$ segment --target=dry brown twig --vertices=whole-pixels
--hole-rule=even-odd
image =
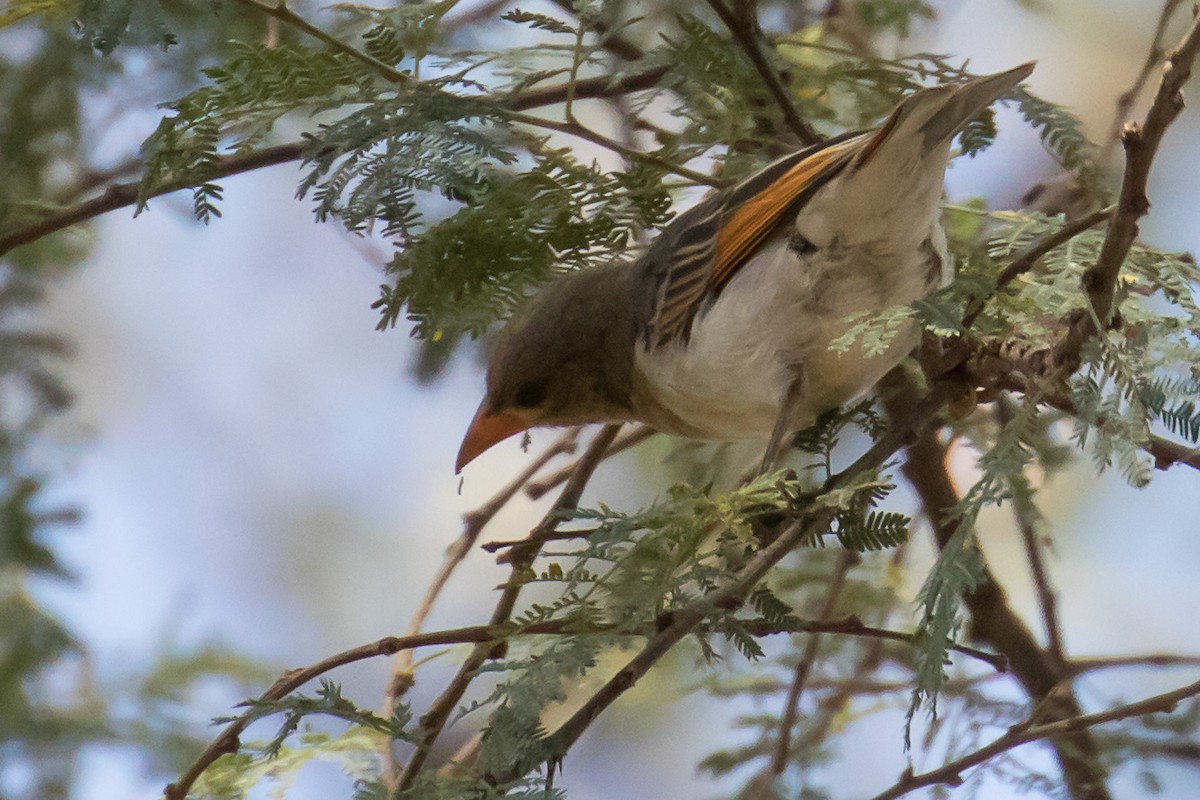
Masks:
[[[419,634],[451,576],[473,548],[484,528],[521,490],[529,480],[549,462],[560,455],[574,453],[580,428],[574,427],[563,432],[519,474],[482,506],[464,515],[463,532],[447,549],[444,561],[428,587],[410,621],[406,635],[411,636]],[[384,714],[390,716],[397,700],[405,694],[414,681],[413,649],[404,649],[397,655],[383,703]],[[399,765],[389,744],[385,754],[389,769],[397,778]]]
[[[1119,95],[1115,105],[1114,115],[1100,157],[1102,163],[1106,164],[1113,150],[1121,140],[1123,128],[1135,103],[1147,84],[1155,69],[1159,67],[1166,53],[1165,38],[1169,24],[1179,7],[1183,5],[1183,0],[1165,0],[1153,33],[1151,44],[1140,70],[1130,87]]]
[[[1143,122],[1126,124],[1121,135],[1126,154],[1126,162],[1116,209],[1109,224],[1107,235],[1096,262],[1084,275],[1083,285],[1093,314],[1083,318],[1088,329],[1083,336],[1092,335],[1107,326],[1113,310],[1113,301],[1121,268],[1138,234],[1138,220],[1149,211],[1150,205],[1147,193],[1148,176],[1160,144],[1166,131],[1184,108],[1182,88],[1190,76],[1193,64],[1200,49],[1200,15],[1194,13],[1192,22],[1184,37],[1167,58],[1158,90]]]
[[[822,510],[803,514],[786,526],[770,543],[758,550],[746,565],[738,571],[733,579],[690,606],[671,614],[669,622],[623,667],[548,737],[555,752],[565,753],[600,714],[627,691],[682,639],[697,628],[713,610],[741,602],[767,572],[801,542],[829,524],[833,512]],[[884,435],[862,456],[844,471],[830,478],[825,488],[830,490],[844,483],[848,478],[877,467],[898,450],[913,429],[927,424],[948,400],[942,393],[934,393],[913,407],[905,425],[899,425]],[[519,777],[512,769],[483,777],[488,782],[503,783]]]
[[[511,549],[511,569],[509,578],[502,590],[489,622],[493,626],[507,623],[510,619],[523,586],[524,576],[548,536],[553,534],[562,519],[562,511],[573,508],[577,505],[587,483],[619,432],[621,425],[607,425],[595,436],[552,508],[528,536],[526,542]],[[421,741],[396,781],[395,787],[401,791],[410,787],[423,767],[454,708],[467,690],[477,671],[493,654],[494,648],[485,644],[476,646],[463,662],[453,678],[420,719]]]
[[[796,668],[785,700],[784,709],[779,726],[775,752],[770,762],[769,773],[775,779],[784,773],[790,756],[792,732],[798,718],[800,698],[817,657],[820,640],[819,634],[813,634],[808,637]],[[817,618],[824,619],[831,617],[846,581],[849,572],[860,560],[856,553],[849,551],[842,551],[832,571],[822,607]],[[771,782],[765,780],[762,785],[763,797],[770,791]]]
[[[280,700],[309,682],[340,667],[370,659],[425,647],[464,644],[478,644],[491,647],[518,635],[575,635],[581,630],[577,621],[553,620],[518,626],[509,624],[472,626],[401,636],[390,636],[335,654],[306,667],[286,671],[257,698],[260,703]],[[912,642],[914,634],[864,625],[856,617],[834,619],[795,620],[787,626],[772,626],[752,622],[747,628],[756,636],[788,633],[831,634],[853,636],[881,642]],[[229,723],[178,779],[163,790],[167,800],[184,800],[200,775],[223,755],[237,752],[240,747],[240,736],[251,723],[247,716]],[[953,651],[986,664],[999,674],[1005,669],[1004,658],[968,646],[954,646]],[[658,631],[649,625],[645,630],[627,630],[631,636],[654,636]],[[614,625],[596,625],[587,630],[599,633],[617,630]],[[462,754],[457,754],[450,761],[458,761]]]
[[[1066,659],[1060,622],[1057,610],[1057,599],[1042,555],[1043,537],[1039,527],[1045,522],[1030,498],[1017,496],[1012,499],[1013,515],[1021,535],[1047,640],[1047,653],[1062,666]],[[1005,425],[1015,416],[1008,397],[1001,396],[997,405],[998,418],[1001,425]]]
[[[570,463],[550,475],[537,480],[531,480],[525,487],[525,493],[530,499],[537,500],[553,489],[565,482],[574,471],[576,464]],[[648,439],[657,433],[652,427],[645,425],[636,425],[622,432],[606,454],[606,458],[610,458],[635,446]]]
[[[1054,705],[1050,710],[1062,718],[1079,716],[1083,711],[1071,691],[1061,689],[1069,677],[1062,662],[1049,656],[1039,645],[1032,633],[1012,608],[1004,592],[987,567],[977,587],[964,595],[963,601],[971,616],[970,635],[1008,657],[1012,671],[1024,690],[1036,704],[1054,695]],[[947,451],[934,430],[926,430],[908,445],[902,472],[919,497],[924,516],[931,526],[938,549],[945,547],[956,534],[958,523],[950,512],[959,505],[960,496],[947,467]],[[1110,797],[1104,787],[1104,770],[1098,759],[1095,743],[1084,732],[1052,743],[1071,797],[1075,800],[1099,800]],[[917,394],[916,385],[898,368],[885,379],[884,402],[890,416],[902,415]]]
[[[1117,207],[1113,205],[1079,218],[1065,222],[1062,227],[1034,242],[1005,268],[998,277],[995,285],[990,294],[985,297],[972,299],[965,312],[962,324],[963,329],[970,329],[985,306],[987,300],[998,293],[1019,276],[1030,271],[1040,259],[1085,231],[1090,229],[1109,219]]]
[[[737,10],[731,9],[721,0],[707,0],[708,4],[731,32],[734,38],[753,64],[779,108],[790,131],[807,147],[819,143],[824,140],[799,113],[789,93],[763,52],[759,42],[761,33],[754,10],[754,3],[739,3]]]
[[[893,800],[920,788],[937,785],[959,786],[963,781],[962,773],[966,770],[984,763],[1021,745],[1068,734],[1076,734],[1102,724],[1174,710],[1179,702],[1200,695],[1200,680],[1169,692],[1094,714],[1082,714],[1049,722],[1039,722],[1036,715],[1009,730],[991,743],[933,770],[918,774],[907,771],[895,785],[875,796],[874,800]]]

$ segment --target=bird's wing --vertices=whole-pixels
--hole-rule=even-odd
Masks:
[[[653,304],[644,310],[643,340],[647,349],[655,349],[677,339],[687,340],[695,316],[706,301],[715,296],[818,188],[839,172],[864,145],[869,146],[870,133],[852,133],[781,158],[733,186],[711,196],[679,216],[659,236],[644,256],[643,266]]]

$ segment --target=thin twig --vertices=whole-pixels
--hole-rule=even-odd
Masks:
[[[797,757],[823,741],[854,699],[865,693],[880,693],[882,682],[868,680],[882,665],[886,651],[884,639],[876,639],[867,645],[848,677],[823,681],[806,678],[804,686],[810,690],[833,689],[817,703],[816,712],[805,726],[803,734],[797,738],[791,750]],[[1007,669],[1006,659],[1002,667],[996,665],[995,673],[979,678],[961,678],[953,681],[954,686],[943,686],[943,692],[948,695],[987,679],[1003,674]],[[906,557],[906,544],[902,543],[895,548],[888,560],[890,570],[901,568]],[[904,681],[904,686],[911,692],[911,682]]]
[[[719,188],[725,186],[726,182],[708,175],[672,163],[652,154],[633,149],[576,122],[551,120],[515,112],[505,112],[504,116],[510,121],[548,130],[569,134],[601,146],[634,161],[648,164],[678,175],[700,185],[706,185]]]
[[[47,235],[111,211],[137,203],[141,185],[138,181],[111,184],[103,194],[58,212],[50,214],[32,223],[0,233],[0,257],[16,248],[33,242]],[[205,178],[213,180],[300,159],[305,146],[303,141],[263,148],[244,155],[220,157]],[[148,197],[154,197],[191,187],[193,182],[176,181],[163,184],[152,191]]]
[[[1200,471],[1200,449],[1188,447],[1157,435],[1151,435],[1148,450],[1155,458],[1155,468],[1161,470],[1165,470],[1177,464],[1188,466]]]
[[[464,515],[462,533],[447,549],[444,561],[410,620],[406,635],[411,636],[420,633],[437,600],[453,573],[471,551],[485,526],[517,495],[528,480],[558,455],[574,452],[580,428],[575,426],[565,431],[515,478],[480,507]],[[405,649],[398,653],[383,701],[383,708],[386,715],[390,716],[397,699],[404,695],[413,683],[413,650]],[[385,753],[393,782],[398,778],[400,766],[389,743]]]
[[[476,6],[461,14],[454,15],[448,14],[441,19],[441,31],[443,35],[452,34],[458,31],[489,19],[495,15],[499,10],[514,0],[489,0],[489,1]]]
[[[751,12],[741,17],[728,8],[722,0],[708,0],[708,4],[723,22],[747,55],[782,112],[784,120],[788,127],[805,146],[818,145],[823,139],[799,113],[778,75],[766,58],[758,41],[759,31],[757,21]]]
[[[634,657],[548,737],[548,751],[561,755],[566,752],[600,714],[629,689],[681,640],[696,629],[716,608],[727,608],[741,601],[775,565],[799,544],[825,528],[833,517],[829,509],[809,510],[785,526],[774,540],[758,551],[729,582],[687,607],[671,614],[667,625],[649,641]],[[827,481],[823,490],[835,489],[868,470],[876,469],[903,446],[914,430],[924,426],[943,408],[948,399],[948,393],[936,391],[913,405],[905,423],[896,425],[873,444],[871,448],[850,466]],[[503,783],[520,777],[518,768],[510,768],[484,777],[487,782]]]
[[[327,45],[332,49],[360,62],[369,67],[386,80],[396,84],[407,84],[414,80],[413,76],[403,72],[359,49],[329,34],[289,9],[285,0],[277,0],[270,2],[263,0],[235,0],[243,5],[256,9],[297,29]]]
[[[419,633],[432,608],[450,576],[474,545],[484,528],[521,490],[532,476],[557,456],[574,452],[580,428],[576,427],[566,430],[548,447],[541,453],[515,478],[481,506],[463,515],[464,529],[458,539],[447,548],[445,561],[429,586],[424,597],[412,617],[406,635]]]
[[[41,218],[31,223],[0,232],[0,255],[77,224],[136,203],[142,188],[140,181],[111,184],[103,194]],[[303,140],[267,147],[244,154],[221,156],[205,174],[205,180],[214,181],[253,170],[300,160],[311,145]],[[667,71],[665,67],[620,77],[604,76],[579,80],[574,87],[575,99],[593,99],[617,96],[654,87]],[[505,95],[492,95],[487,98],[507,109],[520,112],[563,102],[572,89],[566,83]],[[171,181],[152,189],[146,197],[153,198],[191,187],[196,181]]]
[[[806,682],[816,659],[820,643],[820,635],[812,634],[808,638],[798,663],[784,704],[775,751],[771,761],[770,770],[773,776],[778,777],[785,771],[790,753],[792,732],[798,717],[800,699]],[[856,553],[845,549],[839,556],[832,572],[818,619],[826,619],[832,615],[838,599],[845,584],[849,570],[860,561]],[[764,788],[769,787],[769,783],[764,782]]]
[[[563,518],[562,512],[576,506],[591,476],[619,431],[621,425],[606,425],[593,439],[576,469],[551,509],[529,535],[525,543],[510,550],[511,572],[494,609],[489,624],[493,626],[508,623],[530,566],[548,536],[553,534]],[[410,787],[423,767],[450,716],[473,680],[477,672],[494,652],[494,646],[483,644],[475,647],[465,659],[450,682],[421,718],[421,741],[398,779],[396,787],[400,793]]]
[[[832,634],[848,635],[857,637],[912,644],[916,641],[914,634],[866,625],[854,615],[841,618],[813,620],[794,620],[784,623],[769,623],[763,620],[748,620],[743,623],[746,630],[756,636],[785,633]],[[1008,659],[1003,655],[960,644],[952,644],[950,650],[987,664],[997,673],[1005,673],[1009,667]]]
[[[514,111],[522,111],[563,102],[573,92],[573,99],[599,99],[623,96],[635,92],[653,88],[667,73],[669,67],[658,67],[653,69],[625,74],[619,76],[609,75],[581,79],[575,82],[573,89],[570,84],[564,83],[538,89],[533,88],[509,95],[493,95],[497,102]]]
[[[1035,590],[1037,596],[1044,629],[1046,633],[1048,654],[1061,664],[1065,662],[1065,650],[1057,608],[1057,596],[1051,584],[1042,554],[1042,543],[1038,528],[1044,521],[1031,498],[1017,493],[1013,498],[1013,514],[1021,534]],[[1007,396],[1001,396],[997,405],[998,418],[1001,425],[1006,425],[1014,416],[1011,401]]]
[[[1155,459],[1155,469],[1165,470],[1177,465],[1187,466],[1200,471],[1200,449],[1192,448],[1151,433],[1145,448]],[[1072,397],[1064,392],[1056,391],[1051,387],[1043,385],[1039,387],[1040,402],[1078,418],[1079,411]],[[1029,386],[1023,377],[1016,372],[1000,375],[998,388],[1023,393],[1029,390]],[[1108,419],[1105,415],[1099,415],[1090,423],[1093,427],[1102,428]]]
[[[1126,153],[1126,162],[1119,199],[1096,263],[1084,273],[1083,284],[1094,318],[1087,318],[1087,322],[1102,329],[1108,324],[1113,308],[1113,302],[1121,267],[1138,233],[1138,220],[1149,211],[1147,184],[1150,170],[1165,132],[1184,107],[1182,88],[1190,76],[1193,64],[1200,49],[1200,15],[1195,15],[1186,35],[1168,57],[1157,93],[1142,124],[1130,123],[1123,128],[1122,139]]]
[[[1039,605],[1044,628],[1047,636],[1047,649],[1050,655],[1060,662],[1065,660],[1064,648],[1060,624],[1057,612],[1057,599],[1055,591],[1051,587],[1041,551],[1042,546],[1032,517],[1035,511],[1024,508],[1022,503],[1014,502],[1014,512],[1022,537]]]
[[[1119,96],[1116,102],[1114,115],[1102,151],[1101,160],[1104,164],[1120,140],[1124,125],[1133,106],[1153,73],[1165,56],[1165,38],[1169,22],[1184,0],[1165,0],[1153,34],[1150,48],[1139,72],[1131,86]]]
[[[1037,724],[1034,718],[1014,727],[989,744],[933,770],[919,774],[905,773],[895,785],[875,796],[874,800],[893,800],[920,788],[938,785],[958,786],[963,782],[962,773],[1021,745],[1067,734],[1077,734],[1095,726],[1156,713],[1169,713],[1182,701],[1200,694],[1200,680],[1186,686],[1133,703],[1119,706],[1104,712],[1074,716],[1046,723]]]
[[[1031,270],[1042,257],[1089,229],[1111,218],[1116,206],[1114,205],[1079,218],[1065,222],[1061,228],[1044,236],[1033,243],[1010,263],[998,276],[995,286],[989,295],[983,298],[972,298],[963,319],[963,328],[969,329],[983,309],[988,299],[999,292],[1017,277]]]
[[[1153,653],[1149,654],[1101,657],[1078,657],[1070,659],[1065,666],[1074,675],[1102,669],[1139,667],[1193,667],[1200,666],[1200,655],[1192,655],[1172,653]]]
[[[1060,719],[1078,716],[1083,712],[1067,683],[1069,676],[1061,662],[1050,657],[1038,644],[1036,638],[1012,608],[1004,592],[987,566],[974,590],[964,593],[963,601],[971,615],[970,630],[973,638],[987,643],[1006,656],[1018,681],[1035,703],[1047,702],[1054,695],[1047,711]],[[959,522],[952,512],[959,505],[960,496],[948,470],[948,452],[933,430],[925,430],[908,447],[902,472],[920,499],[925,515],[933,530],[937,546],[942,549],[956,534]],[[1110,797],[1105,786],[1105,772],[1095,743],[1085,731],[1052,741],[1070,796],[1076,800],[1106,800]],[[895,369],[885,379],[884,404],[890,416],[903,416],[919,391],[902,369]]]
[[[312,680],[337,668],[361,661],[423,647],[475,643],[488,648],[517,636],[623,632],[633,636],[654,637],[660,630],[651,622],[642,630],[608,624],[583,625],[577,619],[544,621],[520,626],[509,623],[494,625],[481,625],[402,636],[389,636],[330,656],[307,667],[287,671],[258,698],[261,702],[277,701]],[[748,619],[744,627],[754,636],[801,633],[843,635],[879,641],[913,642],[915,634],[865,625],[854,616],[836,619],[813,620],[795,619],[782,623]],[[238,738],[251,721],[245,716],[229,724],[201,754],[182,776],[164,791],[168,800],[183,800],[200,775],[223,754],[236,752],[239,746]],[[999,674],[1006,669],[1004,657],[966,646],[954,645],[953,651],[988,664]],[[702,624],[697,631],[710,632]]]
[[[525,493],[530,499],[538,500],[546,493],[566,481],[574,471],[576,467],[576,463],[569,463],[557,471],[539,480],[529,482],[525,487]],[[657,433],[655,429],[647,425],[637,425],[623,432],[604,455],[606,459],[614,456],[641,443]]]
[[[375,657],[392,655],[402,650],[428,646],[441,646],[473,642],[490,644],[512,634],[512,628],[484,625],[398,637],[388,637],[338,653],[306,667],[285,672],[258,698],[260,702],[277,701],[306,683],[336,668]],[[178,779],[164,789],[165,800],[185,800],[195,782],[205,770],[223,755],[237,752],[240,746],[239,737],[252,721],[247,715],[230,722]],[[527,626],[523,630],[529,633],[552,633],[554,630],[539,630],[540,626]]]

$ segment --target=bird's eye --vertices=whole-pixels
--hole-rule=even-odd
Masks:
[[[521,385],[514,396],[513,401],[514,406],[521,409],[532,409],[542,404],[546,397],[547,391],[546,383],[540,382],[528,382]]]
[[[818,247],[806,237],[797,230],[791,236],[788,243],[788,248],[795,253],[799,255],[807,255],[817,251]]]

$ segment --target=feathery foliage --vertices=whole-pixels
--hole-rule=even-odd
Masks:
[[[297,135],[302,167],[295,194],[315,215],[384,247],[386,277],[375,305],[382,330],[406,322],[425,346],[426,364],[444,365],[457,345],[486,333],[554,274],[637,257],[647,240],[699,195],[703,183],[736,180],[797,143],[762,67],[773,69],[794,110],[824,135],[876,125],[904,94],[928,83],[968,80],[969,64],[938,54],[872,56],[871,37],[904,38],[935,17],[931,4],[917,0],[862,0],[847,7],[862,41],[799,12],[803,27],[748,50],[701,4],[629,18],[622,3],[604,1],[508,9],[492,20],[507,42],[499,48],[455,29],[465,13],[451,0],[383,8],[342,5],[188,3],[21,0],[0,11],[0,26],[43,22],[42,43],[21,59],[0,58],[0,144],[7,155],[28,138],[43,143],[2,168],[0,236],[46,220],[89,193],[92,165],[79,99],[95,81],[146,62],[175,65],[160,122],[143,144],[137,211],[168,189],[189,189],[198,221],[217,222],[231,167]],[[886,464],[860,475],[839,475],[839,467],[888,429],[871,398],[796,435],[791,468],[729,488],[710,461],[639,512],[600,505],[564,514],[559,533],[513,578],[522,599],[496,626],[495,656],[473,672],[453,723],[479,732],[478,750],[460,768],[422,771],[396,796],[374,757],[382,747],[428,747],[429,725],[401,698],[388,718],[362,708],[325,679],[315,693],[246,702],[235,721],[278,725],[270,738],[221,757],[193,788],[201,796],[242,797],[260,782],[281,790],[313,759],[332,759],[357,781],[356,798],[526,798],[563,796],[553,779],[566,747],[549,720],[684,614],[701,620],[686,640],[712,693],[760,701],[734,724],[748,740],[710,755],[700,766],[719,777],[754,769],[753,783],[784,796],[823,796],[810,768],[835,758],[830,731],[879,710],[908,712],[907,738],[929,708],[925,745],[953,752],[987,741],[989,726],[1016,726],[1029,709],[984,685],[984,675],[953,651],[966,630],[960,600],[985,578],[977,527],[985,508],[1006,506],[1035,523],[1041,478],[1086,448],[1100,472],[1113,466],[1135,487],[1152,479],[1154,436],[1200,441],[1200,271],[1191,257],[1136,244],[1121,270],[1118,325],[1085,343],[1073,374],[1031,377],[1025,394],[946,425],[973,452],[978,473],[948,520],[956,526],[913,598],[900,572],[913,525]],[[67,578],[47,534],[71,515],[48,504],[44,477],[26,455],[41,426],[70,401],[51,365],[65,350],[58,338],[18,324],[54,264],[80,256],[80,247],[49,240],[13,252],[0,273],[0,388],[20,399],[0,413],[0,697],[6,710],[3,744],[50,764],[35,777],[48,796],[67,794],[72,764],[88,741],[141,741],[176,768],[201,738],[171,707],[199,681],[215,678],[247,688],[264,680],[256,665],[215,649],[163,658],[163,671],[140,677],[137,725],[84,696],[67,712],[49,703],[52,666],[79,656],[81,643],[28,592],[35,581]],[[875,356],[919,329],[947,342],[968,335],[1028,354],[1054,347],[1066,317],[1086,305],[1080,279],[1097,258],[1105,231],[1084,231],[993,294],[1004,267],[1065,220],[1032,212],[989,212],[979,202],[946,210],[956,280],[923,301],[858,318],[832,349]],[[1066,109],[1020,88],[1007,99],[1067,172],[1099,203],[1112,190],[1078,119]],[[1113,735],[1104,752],[1146,762],[1194,734],[1200,714],[1194,704],[1159,729],[1149,719]],[[821,519],[803,547],[733,599],[721,594],[789,525]],[[826,635],[810,664],[802,660],[812,616],[828,606],[875,636]],[[1053,789],[1056,776],[1003,757],[985,774],[1030,789]],[[970,121],[959,140],[961,156],[976,157],[1001,134],[991,108]],[[775,767],[787,702],[798,703],[782,773]],[[594,129],[594,111],[613,107],[620,126]],[[785,19],[785,4],[763,3],[765,18]],[[965,311],[984,298],[982,312],[967,331]],[[600,147],[586,155],[573,147],[578,138]],[[583,95],[612,94],[602,105]]]

